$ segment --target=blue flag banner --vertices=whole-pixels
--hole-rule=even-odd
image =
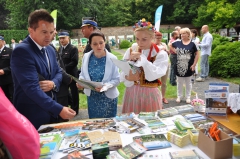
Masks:
[[[156,31],[159,31],[160,29],[161,18],[163,5],[162,5],[158,7],[155,13],[155,27]]]

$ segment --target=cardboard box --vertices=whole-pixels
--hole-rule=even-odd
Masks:
[[[206,135],[205,136],[204,131],[206,130],[202,129],[199,132],[198,144],[198,148],[203,151],[206,155],[212,159],[223,159],[232,158],[233,148],[233,141],[232,137],[229,136],[225,133],[221,131],[219,135],[219,136],[221,140],[219,141],[214,141]]]

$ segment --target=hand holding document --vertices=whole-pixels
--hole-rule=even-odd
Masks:
[[[102,88],[103,87],[103,83],[101,82],[97,82],[81,79],[79,79],[73,76],[69,75],[70,76],[71,76],[73,80],[77,82],[78,84],[87,89],[90,89],[96,91],[95,87],[96,88]]]

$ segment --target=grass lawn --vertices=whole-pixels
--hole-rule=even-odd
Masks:
[[[220,79],[225,81],[228,82],[240,85],[240,78],[238,77],[234,77],[230,78],[220,78]]]

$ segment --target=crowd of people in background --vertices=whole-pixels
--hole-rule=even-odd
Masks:
[[[177,26],[171,34],[171,38],[167,44],[162,41],[162,33],[155,30],[151,23],[146,23],[140,20],[138,23],[134,24],[134,34],[137,41],[131,47],[126,50],[123,59],[130,62],[134,67],[130,72],[120,72],[111,59],[118,59],[111,52],[110,46],[106,42],[105,36],[98,28],[97,22],[92,19],[83,19],[81,28],[83,36],[89,40],[84,49],[81,69],[77,67],[79,60],[78,49],[70,43],[70,36],[68,31],[62,29],[58,34],[53,23],[54,20],[46,10],[40,9],[33,12],[29,15],[28,22],[28,28],[29,34],[24,40],[17,43],[12,38],[10,48],[5,46],[4,36],[0,36],[0,85],[6,96],[13,104],[19,112],[25,116],[37,129],[42,125],[58,122],[67,121],[77,115],[79,110],[79,89],[84,89],[84,92],[87,96],[89,118],[102,118],[115,117],[117,113],[117,107],[119,92],[117,87],[121,81],[127,86],[124,96],[122,113],[129,113],[133,112],[137,114],[142,111],[147,112],[155,111],[163,108],[163,103],[168,105],[168,101],[165,96],[167,89],[167,79],[170,78],[169,82],[173,86],[177,86],[177,103],[181,102],[183,95],[183,85],[186,89],[185,93],[186,103],[191,103],[191,92],[192,86],[191,79],[193,75],[200,75],[195,81],[203,82],[208,76],[209,68],[208,59],[211,54],[212,36],[207,25],[202,26],[203,39],[199,41],[197,30]],[[109,88],[103,91],[101,86],[93,90],[87,89],[77,83],[72,77],[97,82],[103,82],[103,86],[108,86]],[[51,42],[52,42],[57,33],[61,44],[57,50]],[[200,54],[201,49],[201,70],[198,74],[198,61]]]

